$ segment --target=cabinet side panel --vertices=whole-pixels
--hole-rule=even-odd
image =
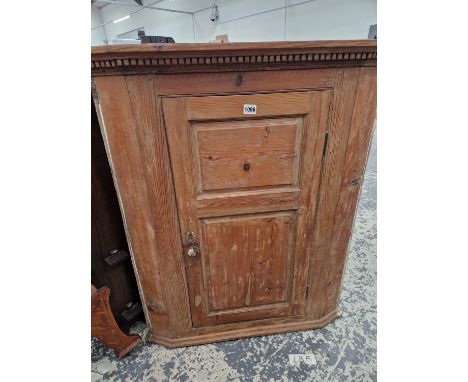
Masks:
[[[376,68],[362,68],[358,86],[348,142],[345,162],[342,174],[340,195],[336,211],[330,251],[330,265],[326,285],[329,285],[327,307],[331,311],[338,303],[342,279],[348,247],[352,231],[358,198],[363,180],[375,118],[376,102]]]
[[[330,292],[330,284],[328,284],[328,274],[337,270],[329,268],[335,261],[329,257],[335,219],[335,213],[338,203],[342,173],[346,152],[346,146],[349,134],[356,90],[359,78],[360,67],[350,69],[341,69],[337,77],[333,92],[328,131],[328,143],[326,148],[321,180],[317,213],[312,245],[310,274],[309,317],[315,319],[319,319],[331,311],[328,305],[328,296]]]
[[[127,76],[126,81],[136,124],[136,133],[139,145],[136,149],[140,152],[147,189],[149,202],[146,206],[150,212],[150,220],[147,225],[155,230],[151,232],[154,236],[158,268],[161,275],[161,286],[166,298],[166,304],[171,326],[171,336],[177,336],[185,334],[191,326],[183,259],[183,253],[176,201],[165,130],[163,125],[161,105],[155,85],[155,76],[151,75]],[[156,333],[160,330],[156,327],[152,330]]]
[[[92,109],[91,128],[91,281],[98,288],[105,286],[110,286],[112,293],[110,304],[114,317],[121,328],[127,331],[134,319],[127,321],[120,313],[126,309],[128,302],[141,303],[132,265],[127,261],[116,267],[109,266],[104,259],[108,256],[111,250],[116,249],[129,250],[118,201],[107,157],[94,102],[91,102]],[[137,319],[142,317],[133,317]]]
[[[171,225],[167,223],[172,212],[169,206],[173,200],[171,196],[160,195],[156,200],[150,187],[155,187],[148,183],[148,172],[155,169],[149,166],[145,145],[150,143],[142,143],[142,136],[145,132],[145,123],[136,119],[141,116],[135,108],[135,91],[130,92],[125,77],[95,77],[99,108],[101,113],[103,133],[120,203],[132,259],[140,290],[144,310],[150,330],[169,337],[174,336],[174,331],[170,324],[171,306],[167,305],[171,296],[167,296],[164,280],[161,275],[167,276],[168,263],[159,257],[164,249],[167,239],[162,238]],[[168,184],[170,179],[167,157],[164,160],[163,135],[154,133],[150,141],[161,158],[153,162],[160,165],[159,170],[151,175],[159,181],[162,192],[170,193]],[[159,125],[158,120],[155,115],[152,120],[156,129]],[[172,248],[179,242],[173,239]],[[155,211],[159,206],[159,216],[155,215]],[[173,274],[182,274],[179,270]],[[176,216],[172,216],[172,220],[176,220]]]

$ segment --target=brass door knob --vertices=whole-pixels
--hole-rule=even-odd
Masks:
[[[189,257],[194,257],[198,254],[197,253],[194,247],[190,247],[187,254],[188,254]]]

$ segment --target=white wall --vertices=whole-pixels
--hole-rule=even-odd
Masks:
[[[286,40],[312,40],[335,39],[368,39],[369,25],[377,24],[377,17],[376,0],[317,0],[309,3],[292,7],[287,9]],[[296,4],[299,0],[293,2]]]
[[[109,23],[104,28],[109,41],[118,35],[141,27],[145,28],[145,34],[150,35],[172,36],[176,42],[193,42],[193,34],[192,15],[166,12],[150,9],[145,9],[132,15],[129,19],[116,23]],[[111,4],[101,9],[101,11],[104,22],[115,20],[125,16],[139,8],[132,6],[124,6]],[[161,6],[165,3],[160,3]]]
[[[103,45],[107,43],[107,40],[104,28],[97,28],[99,29],[92,30],[91,33],[91,40],[92,46],[99,45]],[[103,24],[102,16],[100,11],[99,10],[99,9],[92,5],[91,8],[91,27],[93,28],[96,26]]]
[[[211,9],[194,14],[194,16],[148,9],[143,10],[133,15],[127,20],[115,24],[111,23],[105,26],[105,31],[108,41],[120,34],[143,26],[147,35],[172,36],[176,42],[207,42],[214,39],[216,35],[227,34],[232,42],[245,41],[306,40],[339,39],[366,39],[368,35],[369,25],[377,23],[376,0],[318,0],[288,8],[245,18],[245,16],[304,1],[303,0],[218,0],[219,19],[215,24],[209,20]],[[213,4],[212,0],[166,0],[156,5],[160,7],[190,11],[191,12]],[[101,9],[103,22],[112,21],[139,9],[132,6],[109,5]],[[102,38],[93,38],[93,42]]]
[[[209,39],[214,39],[215,35],[228,34],[229,40],[233,42],[248,41],[272,41],[283,40],[284,30],[284,9],[234,21],[230,20],[256,13],[284,6],[285,4],[284,0],[258,0],[254,1],[246,0],[224,0],[218,2],[219,14],[219,19],[214,28],[213,34]],[[196,15],[199,24],[206,23],[206,19],[209,23],[210,10]],[[198,34],[196,29],[196,39]]]

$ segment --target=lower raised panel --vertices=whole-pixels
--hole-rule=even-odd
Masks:
[[[209,313],[215,313],[220,314],[226,311],[234,312],[239,309],[243,310],[258,306],[271,304],[288,302],[290,287],[291,251],[293,243],[294,211],[281,212],[202,219],[203,234],[204,238],[202,246],[204,274],[208,285],[208,292],[207,296]]]

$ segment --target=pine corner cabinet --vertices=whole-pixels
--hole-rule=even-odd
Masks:
[[[202,44],[155,44],[93,47],[91,65],[94,98],[117,192],[149,332],[148,339],[171,348],[239,338],[323,327],[340,315],[338,303],[345,261],[374,122],[376,105],[376,40]]]

